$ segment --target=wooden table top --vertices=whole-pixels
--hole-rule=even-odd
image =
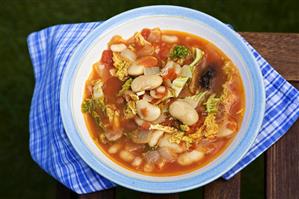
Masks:
[[[264,190],[267,199],[275,199],[288,198],[292,199],[299,198],[299,121],[297,121],[281,139],[268,150],[266,151],[265,158],[265,175],[266,182]],[[274,67],[279,73],[298,89],[299,89],[299,34],[295,33],[267,33],[245,32],[239,33]],[[204,199],[236,199],[240,198],[241,182],[241,175],[239,172],[235,177],[228,181],[220,179],[216,180],[208,185],[204,186]],[[87,199],[94,199],[115,198],[115,189],[111,189],[94,193],[81,195],[77,195],[68,190],[60,185],[57,186],[57,198],[66,199],[74,198]],[[140,193],[140,198],[145,199],[178,199],[179,195],[175,193],[173,194],[152,194]]]

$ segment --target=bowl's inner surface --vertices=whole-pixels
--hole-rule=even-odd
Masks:
[[[238,51],[224,37],[211,27],[203,23],[182,17],[166,16],[150,16],[146,17],[140,17],[106,30],[94,40],[80,60],[72,82],[73,84],[71,95],[72,102],[71,106],[72,114],[76,127],[81,138],[85,144],[95,157],[101,162],[116,171],[124,175],[139,179],[151,181],[171,181],[189,177],[210,170],[221,162],[230,155],[233,150],[237,147],[247,131],[252,113],[253,101],[253,90],[248,69]],[[212,43],[224,52],[234,63],[239,70],[244,85],[246,104],[246,111],[244,115],[242,126],[231,145],[216,159],[206,166],[193,172],[182,175],[170,177],[157,177],[147,176],[130,171],[118,165],[103,154],[96,145],[92,139],[85,124],[83,116],[80,109],[83,97],[85,82],[92,68],[93,63],[97,62],[103,50],[107,49],[107,44],[113,35],[120,35],[124,38],[128,38],[136,32],[146,27],[149,28],[159,27],[161,29],[182,31],[196,35],[205,39]]]

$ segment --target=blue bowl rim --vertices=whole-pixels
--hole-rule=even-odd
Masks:
[[[250,148],[261,126],[264,114],[265,106],[265,93],[262,75],[260,69],[248,48],[242,39],[229,27],[213,17],[199,11],[184,7],[164,5],[158,6],[150,6],[142,7],[130,10],[117,15],[109,19],[101,24],[90,33],[86,37],[76,48],[65,69],[63,76],[60,93],[60,109],[63,123],[67,135],[72,145],[80,156],[91,168],[104,177],[122,186],[139,191],[153,193],[169,193],[187,191],[204,185],[216,179],[224,174],[232,168],[246,153]],[[124,175],[112,169],[99,161],[85,145],[81,139],[73,121],[71,110],[71,102],[70,97],[72,81],[73,76],[78,67],[79,60],[91,44],[105,29],[122,23],[135,17],[149,16],[152,15],[181,16],[205,22],[211,26],[225,37],[239,52],[242,56],[247,66],[250,73],[253,85],[254,105],[252,112],[253,117],[249,123],[249,128],[239,145],[227,158],[210,170],[189,178],[178,180],[171,182],[154,182],[138,179],[134,179]]]

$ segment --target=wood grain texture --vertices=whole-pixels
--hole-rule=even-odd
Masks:
[[[267,33],[245,32],[239,33],[269,62],[283,77],[290,81],[295,80],[299,80],[299,34],[293,33]]]
[[[115,188],[112,188],[110,189],[98,192],[94,192],[94,193],[78,195],[77,199],[114,199],[115,197],[115,192],[116,192]]]
[[[220,199],[218,198],[225,199],[239,199],[240,197],[240,193],[241,177],[240,173],[228,181],[222,180],[224,179],[219,179],[209,184],[204,187],[204,199]]]
[[[299,121],[297,121],[283,137],[274,145],[266,152],[266,195],[268,199],[279,199],[283,198],[288,199],[299,198]],[[298,88],[299,88],[299,82],[295,83],[292,84]]]
[[[143,199],[179,199],[179,195],[177,194],[154,194],[142,193],[140,198]]]

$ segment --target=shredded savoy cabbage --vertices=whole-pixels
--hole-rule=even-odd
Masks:
[[[121,89],[118,94],[118,96],[120,96],[124,94],[126,90],[127,91],[130,89],[131,85],[131,84],[133,80],[134,79],[130,78],[126,80],[124,84],[123,84]]]
[[[116,69],[116,71],[115,75],[122,81],[123,81],[127,78],[128,74],[128,68],[131,64],[131,62],[123,57],[118,53],[115,53],[114,51],[113,56],[113,62],[114,62],[113,64]]]

